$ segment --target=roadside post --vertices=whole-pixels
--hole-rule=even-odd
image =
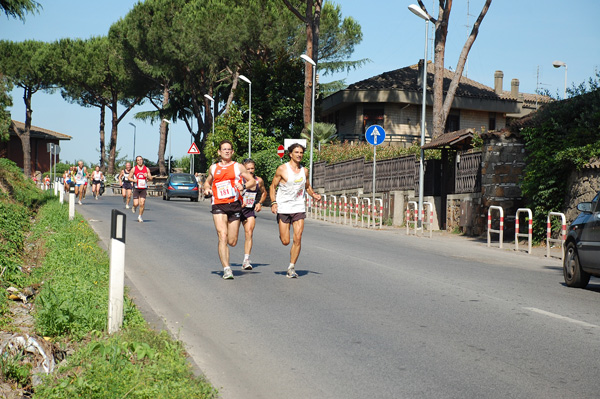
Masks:
[[[373,207],[375,203],[376,181],[376,147],[384,142],[386,135],[384,130],[381,126],[377,125],[372,125],[365,131],[365,138],[369,144],[373,145],[373,168],[372,197],[372,201]],[[375,227],[375,219],[373,218],[374,223],[373,227]]]
[[[119,331],[123,322],[124,287],[125,259],[126,215],[118,210],[113,209],[111,215],[111,234],[110,247],[109,294],[108,325],[108,330],[109,334]]]
[[[74,219],[75,211],[75,191],[73,186],[69,186],[69,210],[68,212],[69,216],[69,220],[73,220]]]
[[[59,188],[60,189],[59,194],[59,199],[61,206],[64,202],[64,186],[61,184]]]

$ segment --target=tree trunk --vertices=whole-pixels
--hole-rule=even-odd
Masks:
[[[15,130],[21,141],[23,152],[23,166],[24,174],[28,179],[32,176],[31,153],[31,148],[30,135],[32,115],[31,102],[33,92],[30,88],[25,88],[23,97],[26,108],[26,117],[24,130],[21,134],[16,128]]]
[[[436,137],[444,133],[445,124],[447,117],[443,112],[444,93],[443,90],[444,72],[445,56],[445,44],[447,39],[448,25],[448,21],[451,9],[451,2],[448,2],[445,9],[440,5],[438,20],[435,23],[436,30],[435,35],[434,66],[434,79],[433,90],[434,94],[433,107],[433,126],[432,137]]]
[[[304,16],[290,4],[288,0],[283,0],[284,4],[306,25],[306,55],[309,57],[318,65],[318,54],[320,26],[321,12],[323,0],[306,0],[306,7]],[[303,117],[304,127],[303,131],[307,131],[307,126],[311,124],[312,101],[313,101],[312,94],[313,89],[312,85],[313,67],[310,63],[305,62],[305,89],[303,105]]]
[[[162,177],[168,175],[166,170],[165,163],[165,159],[166,143],[168,138],[168,134],[167,123],[162,120],[162,112],[161,115],[161,119],[159,127],[159,131],[160,137],[159,142],[158,159],[159,173]],[[163,86],[163,96],[162,107],[163,111],[168,105],[169,101],[169,91],[167,86]]]
[[[100,108],[100,129],[99,134],[100,132],[100,167],[102,172],[104,173],[106,168],[105,169],[106,164],[105,147],[105,115],[106,111],[105,110],[106,107],[103,103]]]
[[[452,4],[452,0],[439,0],[439,14],[437,19],[433,18],[428,12],[422,0],[417,0],[420,7],[430,17],[435,26],[434,82],[433,87],[434,98],[433,105],[433,137],[436,137],[444,133],[447,118],[459,84],[469,52],[478,34],[480,25],[486,14],[491,4],[492,0],[486,0],[469,36],[466,41],[460,54],[456,69],[448,90],[444,98],[443,88],[445,56],[445,48],[448,31],[448,26]]]
[[[111,122],[111,136],[109,146],[108,175],[114,175],[115,171],[115,163],[116,151],[118,128],[118,123],[117,106],[118,104],[116,96],[113,96],[112,106],[110,107],[112,119]]]

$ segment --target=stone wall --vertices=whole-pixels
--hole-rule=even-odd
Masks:
[[[578,203],[591,201],[600,190],[600,161],[596,161],[588,165],[581,170],[572,172],[568,181],[568,186],[571,187],[565,200],[566,207],[565,214],[567,223],[571,223],[577,216],[579,212],[576,208]]]
[[[525,206],[520,185],[524,175],[525,165],[525,145],[521,137],[508,131],[499,132],[489,132],[481,135],[484,141],[482,159],[482,203],[477,221],[479,225],[477,231],[486,229],[487,217],[487,211],[491,205],[502,206],[505,217],[505,235],[514,229],[514,217],[517,209]]]

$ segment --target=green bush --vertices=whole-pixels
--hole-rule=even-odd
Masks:
[[[567,100],[554,102],[546,105],[527,122],[521,132],[526,141],[527,163],[524,180],[521,187],[523,194],[534,214],[534,237],[537,242],[543,240],[546,233],[546,217],[549,211],[563,212],[565,207],[565,199],[570,188],[567,184],[570,173],[583,166],[593,158],[600,156],[600,91],[597,80],[590,80],[590,86],[594,89],[587,93],[580,87],[576,93],[580,94]]]
[[[91,331],[102,331],[106,328],[108,310],[109,257],[97,244],[98,238],[93,231],[78,214],[74,220],[68,221],[68,208],[54,201],[41,208],[33,231],[34,235],[44,235],[45,242],[44,246],[47,252],[41,268],[35,271],[36,279],[45,281],[37,297],[35,314],[36,328],[40,334],[46,336],[70,336],[76,339],[83,337]],[[124,325],[141,322],[141,318],[130,302],[126,302],[124,312]]]
[[[10,286],[20,287],[24,282],[26,276],[21,271],[25,239],[30,227],[30,221],[37,206],[47,201],[50,197],[50,193],[39,190],[31,179],[27,179],[14,162],[4,158],[0,158],[0,289],[2,293],[0,297],[0,315],[4,315],[7,310],[7,302],[6,289]]]
[[[82,397],[90,399],[121,398],[217,398],[217,391],[202,378],[194,377],[188,364],[185,359],[185,353],[181,344],[170,339],[166,332],[156,333],[144,327],[139,326],[127,329],[118,334],[93,341],[75,354],[59,371],[58,376],[47,377],[44,385],[36,388],[36,398],[45,399],[52,399]]]

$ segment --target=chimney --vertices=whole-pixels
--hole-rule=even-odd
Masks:
[[[424,60],[422,59],[420,59],[418,63],[418,75],[417,79],[418,87],[421,88],[422,88],[423,84],[423,72]]]
[[[499,70],[496,70],[494,74],[494,90],[496,94],[501,95],[503,91],[503,72]]]
[[[519,80],[517,79],[512,79],[511,82],[511,97],[517,99],[519,95]]]

